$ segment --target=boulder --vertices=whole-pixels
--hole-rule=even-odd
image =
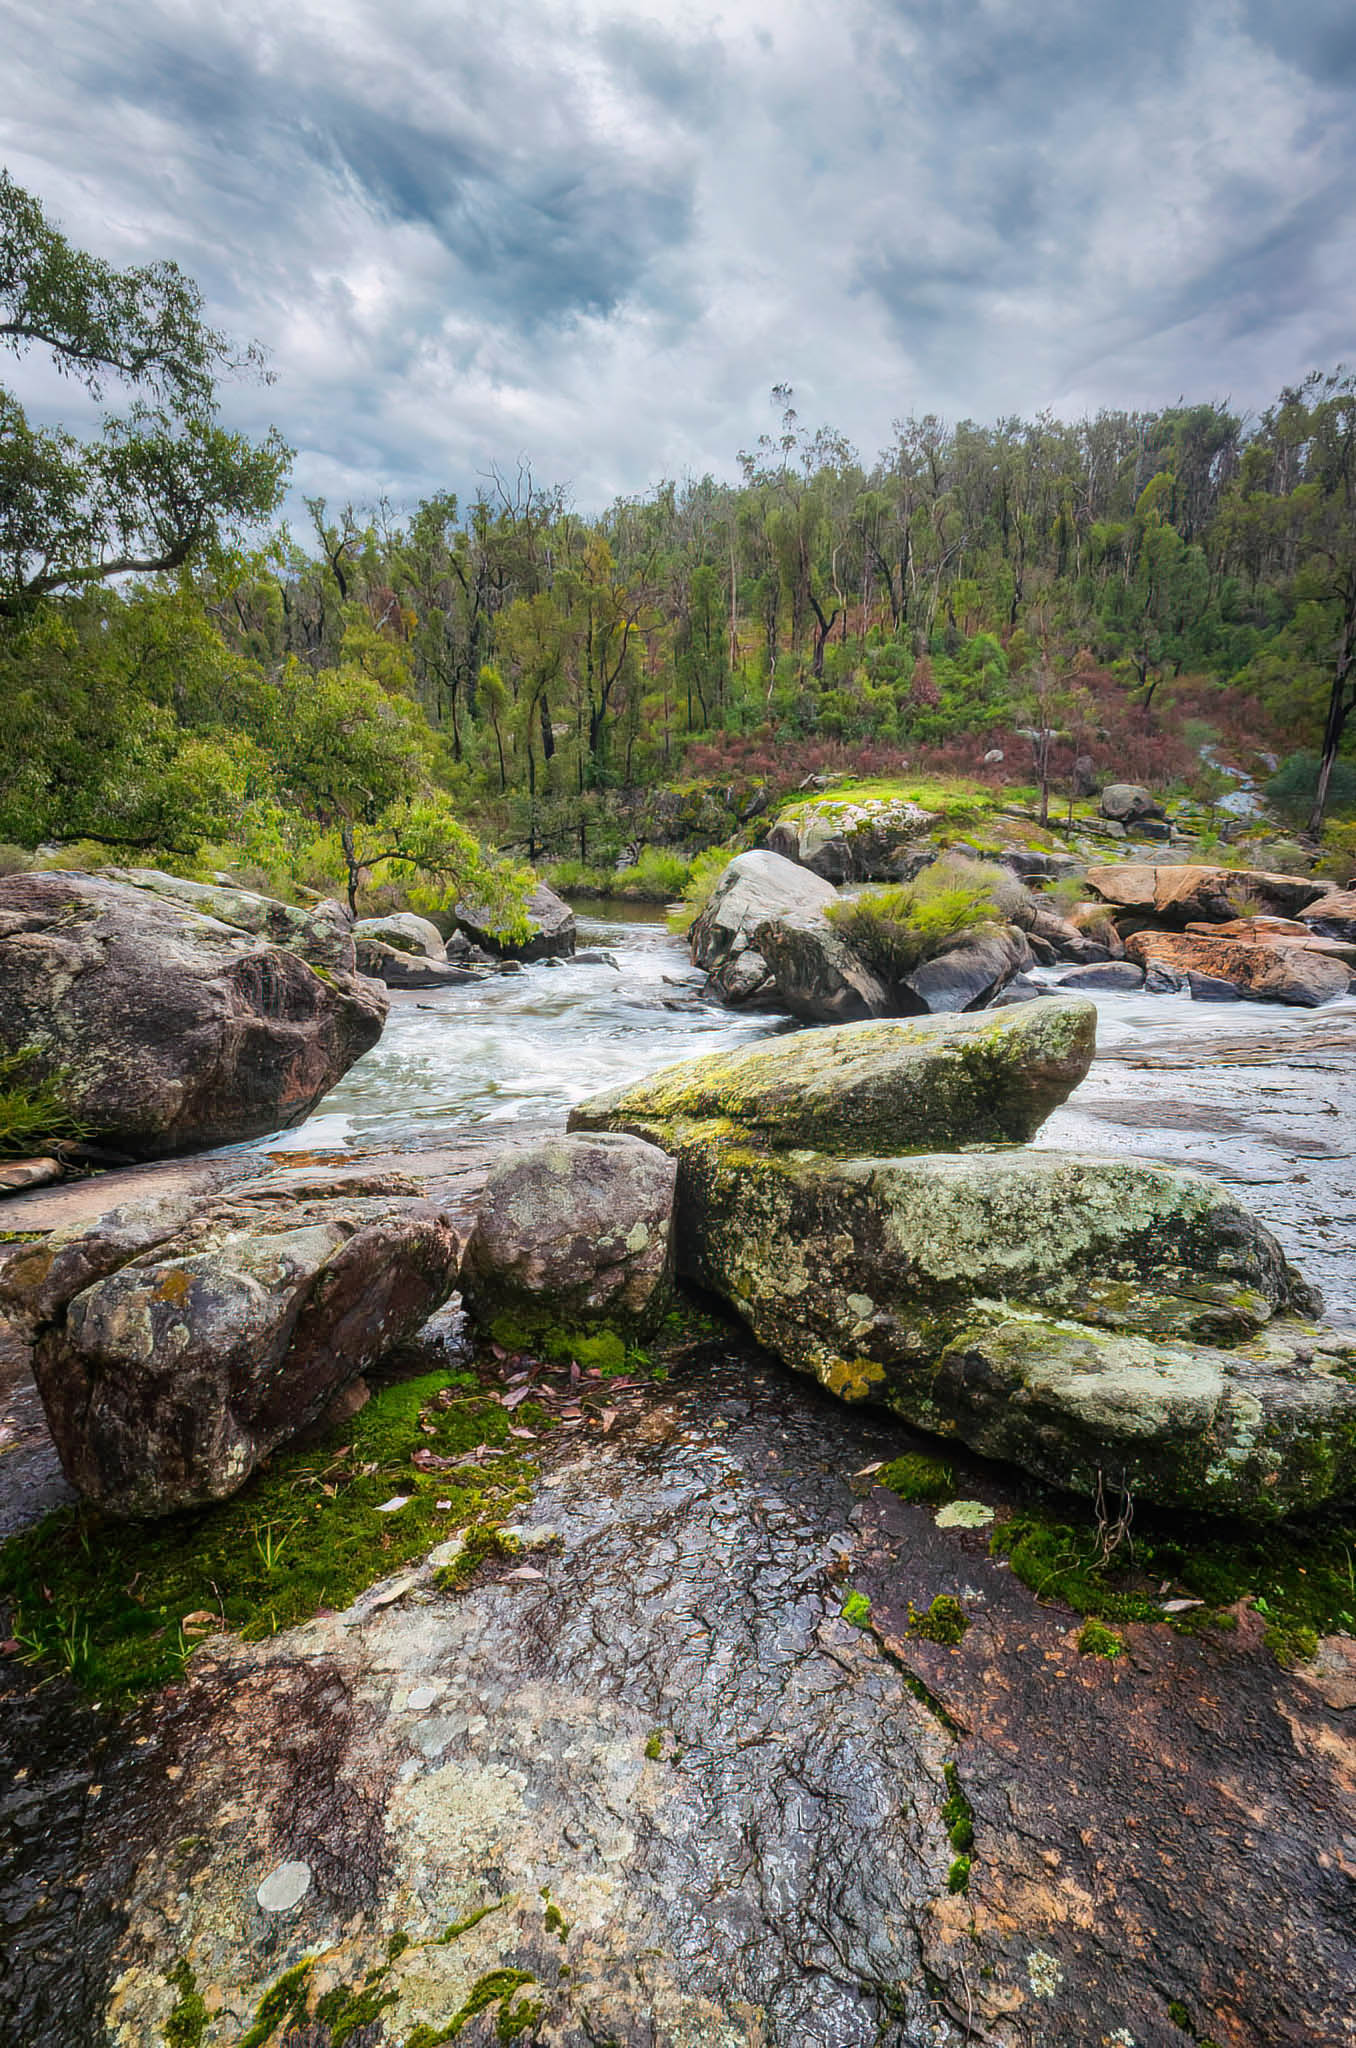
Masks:
[[[1356,941],[1356,887],[1343,890],[1330,890],[1302,908],[1298,914],[1299,918],[1314,931],[1322,935],[1341,940]]]
[[[1207,936],[1196,933],[1141,931],[1125,941],[1126,956],[1146,969],[1183,977],[1194,974],[1230,984],[1245,999],[1314,1007],[1346,993],[1352,982],[1352,971],[1345,961],[1317,953],[1304,944]]]
[[[455,913],[457,927],[473,942],[501,958],[530,962],[552,957],[565,958],[575,953],[576,929],[573,911],[546,883],[538,882],[525,899],[524,908],[530,930],[526,940],[508,940],[496,915],[481,908],[458,903]]]
[[[776,993],[769,969],[760,952],[747,947],[728,955],[713,969],[705,990],[731,1006],[775,1003]]]
[[[371,940],[404,953],[421,955],[432,961],[441,962],[447,957],[447,948],[438,927],[429,920],[410,912],[396,912],[360,920],[353,927],[355,941]]]
[[[1087,1000],[1047,996],[1036,1003],[968,1016],[858,1023],[786,1036],[680,1063],[645,1079],[591,1098],[570,1112],[571,1130],[623,1130],[670,1148],[686,1126],[720,1120],[748,1142],[847,1154],[1026,1140],[1067,1097],[1089,1069],[1095,1046],[1096,1010]]]
[[[1149,819],[1163,820],[1166,815],[1163,806],[1142,786],[1125,783],[1112,783],[1105,786],[1101,793],[1099,809],[1104,818],[1123,825],[1137,824]]]
[[[1268,913],[1296,917],[1304,908],[1326,893],[1326,885],[1313,879],[1262,871],[1191,865],[1126,864],[1089,868],[1087,883],[1104,901],[1127,911],[1145,913],[1162,923],[1181,928],[1193,921],[1224,923],[1238,919],[1253,902],[1260,902]]]
[[[909,997],[933,1014],[984,1008],[1015,974],[1033,963],[1033,954],[1022,933],[1011,927],[978,931],[902,976],[897,989],[906,998],[900,1007],[909,1007]]]
[[[444,958],[406,952],[370,937],[359,935],[356,941],[356,952],[359,969],[363,974],[382,981],[386,986],[402,989],[428,989],[470,983],[481,979],[484,971],[453,963]]]
[[[489,1327],[510,1325],[522,1336],[603,1325],[633,1333],[649,1328],[667,1306],[673,1257],[671,1225],[676,1171],[674,1160],[658,1147],[629,1135],[603,1133],[557,1137],[522,1149],[494,1169],[486,1185],[466,1254],[463,1287],[469,1307]]]
[[[997,1009],[1013,1006],[1046,996],[1052,991],[1045,985],[1037,982],[1025,974],[1017,974],[993,999],[988,1008]]]
[[[1184,1171],[1038,1151],[846,1159],[741,1146],[715,1125],[692,1125],[679,1140],[678,1269],[728,1299],[766,1347],[843,1398],[881,1403],[912,1425],[1018,1464],[1050,1484],[1089,1492],[1100,1479],[1139,1500],[1266,1517],[1317,1504],[1356,1485],[1356,1387],[1338,1373],[1356,1371],[1356,1347],[1312,1329],[1267,1332],[1273,1318],[1317,1314],[1322,1303],[1287,1263],[1274,1238],[1215,1182]]]
[[[463,1236],[449,1216],[396,1180],[374,1181],[366,1192],[310,1201],[286,1200],[263,1188],[200,1204],[181,1196],[109,1213],[80,1228],[0,1253],[0,1310],[31,1340],[33,1371],[63,1468],[72,1484],[111,1514],[141,1518],[201,1505],[232,1495],[267,1454],[315,1422],[362,1373],[424,1322],[456,1285]]]
[[[814,1023],[840,1023],[890,1015],[896,1006],[886,985],[863,964],[821,913],[791,912],[765,921],[755,929],[756,951],[736,958],[763,960],[770,987],[767,991],[790,1015]]]
[[[323,970],[349,975],[355,972],[353,921],[346,907],[335,899],[323,899],[301,908],[228,884],[203,884],[151,869],[110,867],[100,871],[101,878],[121,883],[198,912],[242,932],[263,938]]]
[[[309,913],[254,900],[297,921],[288,946],[192,909],[165,890],[73,871],[16,874],[0,881],[0,1053],[34,1050],[34,1078],[49,1077],[88,1138],[139,1158],[246,1140],[301,1121],[380,1034],[387,1008],[383,990],[353,973],[352,934],[325,907]]]
[[[791,806],[782,813],[765,838],[768,849],[833,882],[909,880],[936,856],[936,847],[926,843],[926,836],[940,821],[938,816],[906,798],[853,799],[849,797],[827,797]]]
[[[1145,977],[1143,968],[1132,962],[1122,960],[1079,966],[1059,978],[1059,988],[1078,991],[1135,992],[1143,988]]]
[[[774,852],[759,850],[735,856],[719,879],[710,897],[688,933],[692,962],[710,973],[752,944],[754,930],[764,922],[785,912],[820,911],[837,897],[834,886]]]

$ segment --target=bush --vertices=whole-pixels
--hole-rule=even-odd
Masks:
[[[32,1072],[38,1054],[31,1047],[0,1057],[0,1158],[22,1157],[55,1140],[77,1140],[87,1135],[87,1128],[66,1109],[58,1075],[40,1079]]]
[[[25,849],[19,846],[7,843],[0,843],[0,878],[27,871],[32,865],[32,855]]]
[[[1290,755],[1266,785],[1266,796],[1271,805],[1289,822],[1302,825],[1307,821],[1315,795],[1320,759],[1316,752],[1307,750]],[[1356,762],[1340,758],[1334,762],[1329,784],[1327,807],[1328,814],[1339,819],[1356,815]]]
[[[869,891],[828,906],[826,914],[848,946],[886,982],[897,982],[919,965],[954,946],[965,934],[996,922],[1015,884],[1005,871],[957,856],[943,855],[909,884]]]
[[[682,907],[674,912],[669,921],[671,929],[681,935],[686,933],[705,907],[732,858],[728,848],[714,848],[700,855],[691,863],[688,880],[683,892]]]
[[[1348,823],[1329,823],[1325,829],[1322,844],[1322,855],[1316,867],[1320,874],[1333,880],[1344,888],[1356,885],[1356,822]]]

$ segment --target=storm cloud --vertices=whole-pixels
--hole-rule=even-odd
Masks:
[[[81,243],[121,263],[170,254],[201,280],[215,321],[268,347],[277,382],[227,392],[229,419],[254,431],[274,419],[297,450],[296,491],[400,505],[529,458],[542,479],[567,481],[585,509],[684,472],[725,474],[769,421],[769,386],[790,382],[804,419],[836,425],[870,455],[909,411],[976,417],[1225,396],[1253,408],[1310,368],[1356,358],[1356,29],[1346,0],[841,0],[836,8],[760,0],[680,12],[593,0],[508,0],[496,10],[434,0],[139,1],[134,10],[75,0],[0,0],[0,157]],[[26,364],[22,395],[50,418],[72,410],[71,387],[47,384]]]

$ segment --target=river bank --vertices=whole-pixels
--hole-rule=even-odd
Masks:
[[[459,2013],[458,2038],[828,2048],[965,2041],[1336,2042],[1352,2039],[1343,1726],[1356,1686],[1281,1671],[1261,1647],[1262,1622],[1246,1605],[1223,1631],[1128,1623],[1117,1657],[1079,1654],[1080,1616],[1040,1598],[988,1549],[992,1519],[1023,1512],[1034,1490],[974,1458],[949,1458],[944,1498],[978,1504],[970,1525],[875,1485],[877,1469],[930,1448],[897,1423],[834,1403],[730,1333],[677,1341],[666,1370],[602,1426],[553,1431],[532,1447],[541,1475],[519,1515],[525,1554],[489,1563],[456,1595],[417,1571],[259,1644],[215,1636],[190,1659],[183,1679],[119,1722],[10,1662],[6,1721],[20,1747],[8,1807],[9,2037],[18,2042],[273,2044],[327,2048],[425,2047]],[[478,988],[396,1001],[386,1033],[308,1123],[283,1139],[141,1174],[259,1174],[398,1153],[471,1200],[495,1153],[602,1086],[781,1027],[701,1003],[679,947],[654,923],[597,920],[580,939],[617,960],[534,966]],[[1340,1315],[1352,1308],[1349,1094],[1356,1071],[1356,1005],[1298,1017],[1158,999],[1102,999],[1097,1063],[1037,1142],[1191,1161],[1246,1188]],[[960,1602],[971,1625],[950,1642],[916,1626],[938,1598]],[[294,1904],[271,1912],[258,1890],[283,1865],[308,1873]]]

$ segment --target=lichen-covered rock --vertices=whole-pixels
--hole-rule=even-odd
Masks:
[[[438,927],[429,920],[410,912],[394,912],[360,920],[353,927],[355,941],[371,940],[404,953],[421,955],[431,961],[442,962],[447,956],[447,948]]]
[[[1103,1478],[1141,1498],[1223,1512],[1268,1515],[1315,1503],[1356,1486],[1355,1348],[1311,1330],[1258,1343],[1274,1316],[1319,1314],[1322,1302],[1289,1265],[1272,1235],[1213,1182],[1188,1172],[1042,1152],[847,1159],[737,1145],[717,1122],[689,1125],[677,1141],[679,1270],[729,1300],[764,1345],[841,1397],[884,1404],[911,1424],[1014,1462],[1052,1483],[1082,1489]]]
[[[464,1234],[436,1204],[393,1190],[299,1203],[248,1190],[200,1206],[187,1197],[108,1214],[82,1229],[9,1250],[0,1270],[0,1308],[30,1336],[34,1374],[62,1465],[73,1486],[116,1516],[152,1516],[225,1498],[237,1490],[264,1456],[308,1426],[373,1363],[416,1329],[453,1292]]]
[[[122,883],[207,916],[294,953],[314,967],[349,976],[355,971],[354,924],[348,911],[337,899],[324,899],[302,908],[229,884],[204,884],[152,869],[110,867],[100,871],[100,878]]]
[[[365,935],[359,935],[356,941],[358,968],[363,974],[382,981],[389,987],[404,989],[427,989],[468,983],[480,978],[480,970],[451,962],[444,957],[435,959],[425,954],[410,953]]]
[[[803,1021],[834,1024],[890,1015],[897,1007],[888,988],[858,957],[821,914],[789,911],[756,927],[756,946],[778,1006]]]
[[[250,1139],[301,1120],[380,1034],[387,1007],[382,989],[354,974],[352,935],[337,912],[300,912],[253,897],[263,927],[280,912],[292,937],[284,945],[186,906],[175,878],[157,878],[155,889],[77,872],[22,873],[0,880],[0,1052],[35,1051],[34,1078],[51,1077],[89,1138],[142,1158]]]
[[[1309,878],[1255,870],[1233,870],[1221,867],[1129,863],[1088,868],[1087,883],[1104,901],[1127,911],[1145,913],[1157,922],[1180,928],[1193,921],[1224,923],[1238,919],[1242,908],[1260,901],[1268,911],[1285,916],[1298,916],[1308,905],[1327,894],[1329,885]]]
[[[1345,994],[1353,982],[1352,970],[1345,960],[1315,949],[1314,942],[1217,937],[1196,933],[1145,931],[1131,935],[1125,942],[1127,958],[1145,968],[1182,977],[1197,976],[1229,985],[1242,998],[1311,1008]]]
[[[889,1152],[1026,1140],[1065,1099],[1089,1069],[1095,1045],[1096,1010],[1086,999],[1048,997],[1029,1004],[967,1016],[859,1023],[787,1036],[677,1064],[643,1080],[591,1098],[571,1111],[571,1130],[624,1130],[667,1145],[689,1124],[719,1120],[726,1130],[771,1146],[816,1148],[834,1154]]]
[[[926,836],[940,821],[937,815],[906,798],[861,798],[824,796],[786,807],[767,835],[767,848],[831,882],[909,880],[935,857],[936,848],[927,843]]]
[[[526,939],[507,938],[497,916],[479,907],[458,902],[455,913],[457,927],[475,944],[504,959],[529,963],[548,958],[567,958],[574,954],[576,943],[576,923],[571,907],[544,882],[538,882],[527,896],[523,905],[529,928]]]
[[[464,1290],[473,1313],[488,1326],[505,1319],[526,1332],[604,1324],[625,1332],[650,1327],[667,1305],[673,1263],[672,1216],[676,1170],[674,1160],[656,1146],[626,1135],[568,1135],[523,1148],[494,1169],[484,1189],[465,1259]]]
[[[1110,783],[1103,788],[1099,807],[1104,818],[1122,824],[1136,824],[1146,820],[1163,820],[1166,815],[1163,806],[1142,786],[1123,783]]]

